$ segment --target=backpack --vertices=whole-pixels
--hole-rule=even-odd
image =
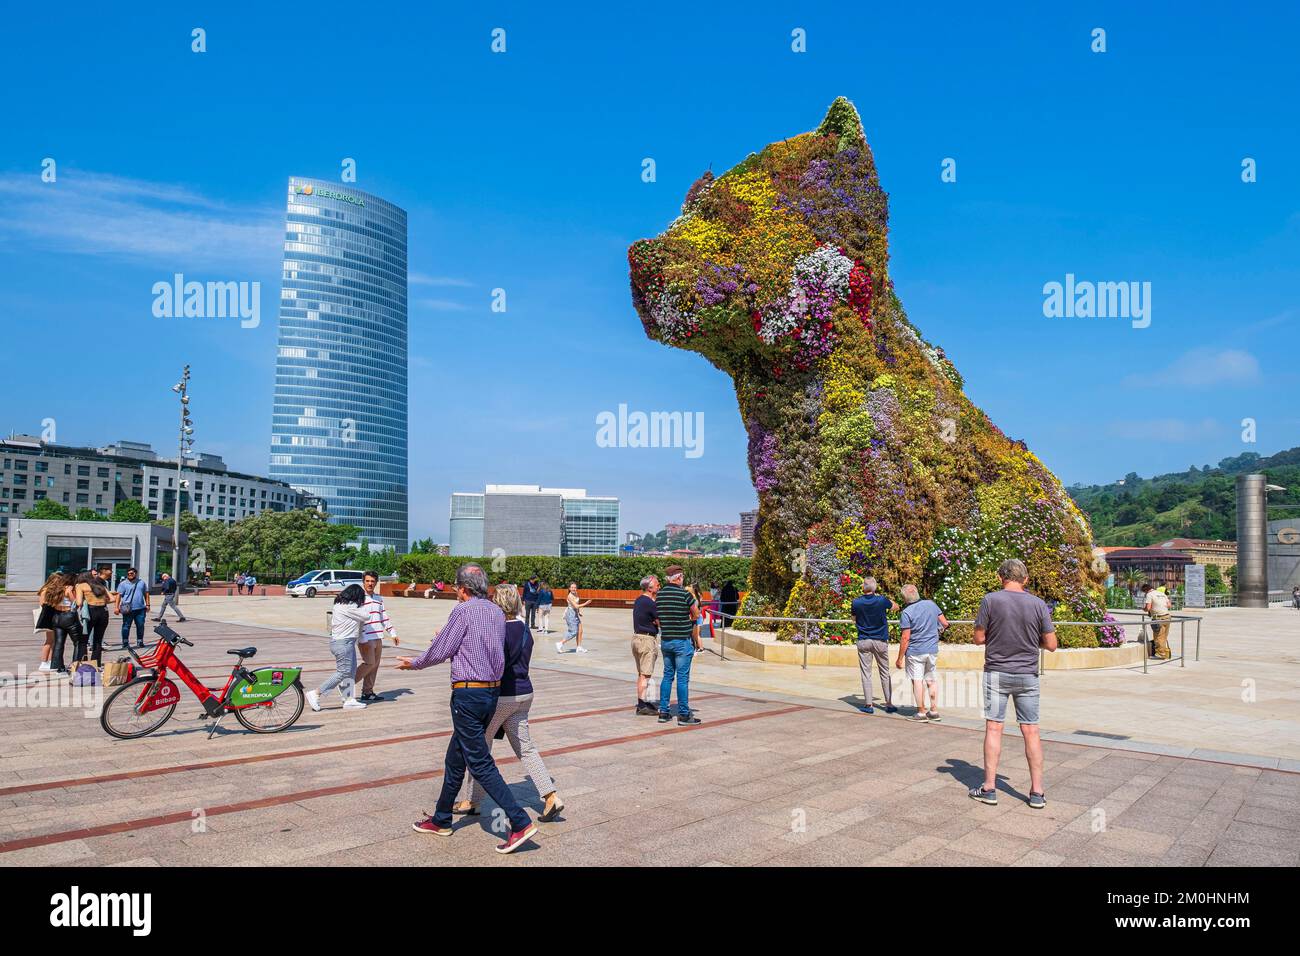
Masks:
[[[76,686],[96,686],[100,684],[100,677],[98,669],[91,663],[84,661],[77,665],[71,679],[71,685]]]

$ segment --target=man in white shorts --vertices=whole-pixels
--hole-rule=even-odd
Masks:
[[[906,605],[900,616],[901,639],[895,667],[902,668],[906,662],[906,676],[912,683],[917,710],[911,719],[920,722],[937,722],[942,719],[938,710],[936,671],[940,631],[950,626],[938,605],[928,599],[921,599],[918,590],[914,585],[908,584],[902,588],[901,593]],[[925,705],[927,688],[929,693],[929,706]]]

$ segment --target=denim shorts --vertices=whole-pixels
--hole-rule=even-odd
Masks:
[[[1008,698],[1012,699],[1018,724],[1039,724],[1040,687],[1038,674],[1015,674],[985,671],[983,675],[984,719],[1004,723]]]

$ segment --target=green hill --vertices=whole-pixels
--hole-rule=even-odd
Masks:
[[[1108,485],[1074,486],[1067,489],[1080,508],[1089,516],[1097,544],[1144,546],[1174,537],[1236,540],[1235,479],[1238,474],[1264,471],[1271,483],[1285,486],[1287,491],[1271,493],[1269,519],[1300,515],[1300,448],[1293,448],[1265,458],[1253,452],[1221,460],[1217,467],[1190,468],[1186,471],[1144,479],[1131,472],[1119,483]]]

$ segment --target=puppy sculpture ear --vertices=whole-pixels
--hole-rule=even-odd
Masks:
[[[852,103],[846,97],[837,97],[831,105],[816,132],[820,135],[832,134],[838,137],[838,150],[853,146],[866,146],[866,138],[858,112]]]

